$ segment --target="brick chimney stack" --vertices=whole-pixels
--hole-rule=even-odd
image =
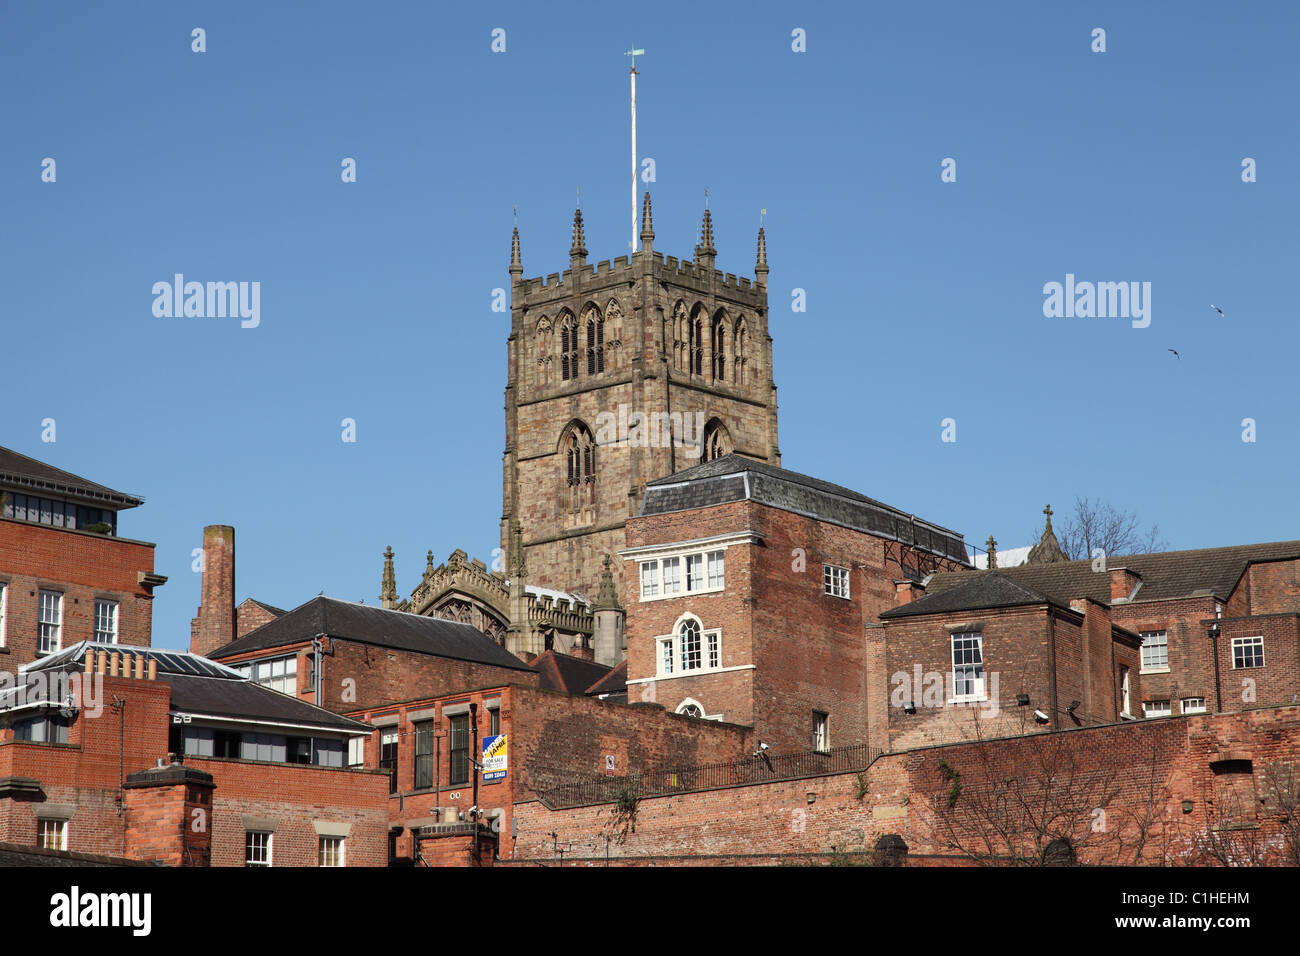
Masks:
[[[232,526],[213,525],[204,528],[201,604],[191,626],[190,652],[205,656],[236,639],[235,582],[235,532]]]

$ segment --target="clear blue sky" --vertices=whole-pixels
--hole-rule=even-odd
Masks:
[[[456,546],[489,560],[500,518],[507,315],[490,311],[492,289],[506,285],[512,206],[518,204],[526,276],[565,269],[575,188],[580,185],[592,261],[624,254],[629,230],[627,48],[640,45],[639,151],[655,159],[656,249],[688,258],[708,185],[721,269],[751,275],[759,208],[768,209],[771,309],[784,465],[848,486],[983,541],[991,531],[1005,548],[1028,543],[1046,501],[1065,512],[1077,494],[1103,498],[1158,525],[1175,549],[1297,538],[1295,404],[1298,14],[1294,4],[625,4],[48,4],[11,0],[0,13],[1,444],[148,500],[121,518],[121,534],[158,543],[154,643],[183,647],[200,592],[189,558],[206,523],[236,526],[238,593],[290,608],[318,594],[377,601],[383,547],[394,546],[401,593],[416,585],[429,548],[441,562]],[[261,282],[261,326],[244,330],[235,319],[155,318],[151,287],[179,272],[194,280]],[[1152,283],[1152,325],[1144,330],[1116,318],[1045,318],[1042,286],[1065,278]],[[357,159],[358,182],[340,182],[342,158]],[[957,183],[939,181],[943,158],[957,159]],[[207,53],[191,53],[192,28],[206,29]],[[1258,182],[1241,182],[1242,158],[1257,161]],[[807,313],[790,311],[794,287],[807,290]],[[357,420],[356,444],[340,441],[343,418]],[[1106,29],[1107,52],[1090,51],[1093,27]],[[57,442],[41,443],[43,418],[57,420]],[[946,417],[957,420],[957,442],[939,440]],[[56,160],[57,182],[41,182],[43,158]],[[1257,420],[1258,441],[1240,440],[1245,417]],[[792,29],[806,30],[807,53],[792,52]],[[495,27],[506,29],[506,53],[489,49]]]

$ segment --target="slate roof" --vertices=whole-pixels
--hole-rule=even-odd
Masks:
[[[610,667],[567,654],[560,653],[550,650],[539,655],[533,662],[533,667],[540,675],[539,687],[574,696],[582,696],[591,685],[605,678],[612,671]]]
[[[70,851],[53,850],[5,842],[0,844],[0,867],[84,868],[89,867],[154,866],[150,862]]]
[[[372,731],[369,726],[323,709],[307,702],[261,686],[243,678],[231,679],[170,675],[159,678],[172,685],[171,707],[174,711],[239,719],[267,720],[335,731]]]
[[[640,515],[662,514],[742,500],[751,500],[787,511],[801,514],[906,543],[964,564],[970,563],[962,535],[843,487],[737,455],[731,454],[647,483]]]
[[[586,696],[590,696],[626,694],[627,688],[627,662],[626,657],[598,681],[587,688],[585,692]]]
[[[471,625],[399,611],[318,596],[213,652],[210,657],[220,660],[244,653],[306,642],[321,635],[400,650],[518,670],[530,670],[529,665],[507,651]]]
[[[989,572],[969,572],[946,575],[962,579],[947,588],[879,614],[882,619],[894,619],[929,614],[939,614],[975,610],[1049,604],[1068,609],[1068,602],[1060,602],[1011,578],[1008,574],[997,570]]]
[[[0,447],[0,485],[30,490],[35,493],[41,492],[76,497],[114,506],[118,509],[132,508],[143,504],[142,498],[117,491],[24,455],[4,447]]]
[[[1110,569],[1126,567],[1140,575],[1142,583],[1134,598],[1135,602],[1189,597],[1199,591],[1223,601],[1228,599],[1250,563],[1300,558],[1300,540],[1167,552],[1109,558],[1107,564]],[[1048,596],[1056,603],[1067,604],[1070,599],[1088,597],[1103,603],[1110,603],[1109,574],[1094,572],[1089,559],[1043,565],[1025,565],[996,571],[1021,585]],[[973,572],[948,572],[934,575],[927,584],[927,594],[931,595],[963,585]]]

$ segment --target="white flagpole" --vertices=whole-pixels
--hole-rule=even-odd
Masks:
[[[632,65],[630,71],[631,107],[631,173],[632,236],[631,247],[633,253],[638,251],[639,230],[638,225],[638,202],[636,127],[636,81],[635,56],[644,54],[644,50],[634,49],[624,54],[632,57]]]

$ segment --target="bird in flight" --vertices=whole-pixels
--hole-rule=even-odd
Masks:
[[[1225,317],[1222,309],[1211,303],[1211,308],[1220,314],[1221,317]]]
[[[1175,350],[1171,348],[1167,349],[1167,350],[1173,353],[1175,357],[1176,358],[1180,358],[1179,353]]]

